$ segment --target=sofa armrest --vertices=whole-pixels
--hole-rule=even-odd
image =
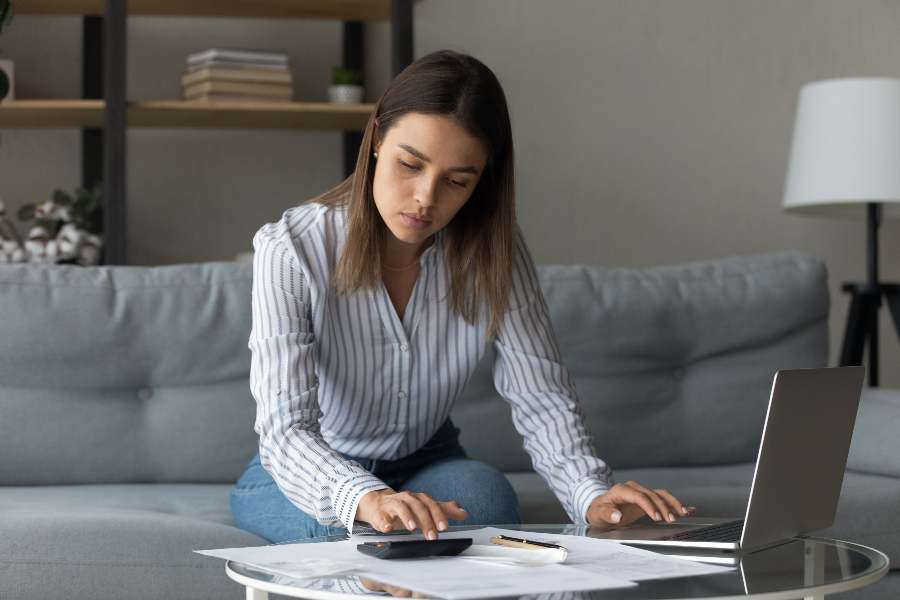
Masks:
[[[847,465],[848,470],[872,474],[896,477],[900,478],[900,389],[864,388],[857,417]]]

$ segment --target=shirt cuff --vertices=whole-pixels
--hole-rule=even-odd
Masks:
[[[332,495],[334,511],[337,517],[346,528],[349,536],[353,534],[354,520],[359,502],[366,493],[376,490],[390,488],[385,483],[370,473],[364,472],[360,473],[354,473],[342,479],[338,480],[333,489]]]
[[[609,485],[599,480],[593,479],[587,479],[578,484],[572,492],[572,507],[578,519],[576,523],[587,524],[587,512],[592,502],[599,496],[605,493],[609,490]]]

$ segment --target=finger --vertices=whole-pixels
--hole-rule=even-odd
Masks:
[[[391,516],[384,508],[379,508],[376,512],[373,519],[369,524],[372,527],[378,531],[383,533],[387,533],[393,530],[396,525],[393,518]]]
[[[438,503],[443,507],[444,514],[453,519],[460,520],[464,520],[469,517],[469,513],[455,501],[443,501]]]
[[[592,519],[588,520],[598,524],[597,518],[601,522],[605,523],[616,524],[621,522],[623,514],[620,509],[611,503],[601,503],[595,506],[595,512]]]
[[[410,508],[415,517],[415,519],[426,538],[432,540],[437,538],[437,531],[429,510],[419,498],[412,494],[407,492],[403,492],[397,496],[403,502]]]
[[[667,501],[670,506],[675,510],[677,514],[685,516],[689,513],[685,505],[666,489],[655,489],[654,491]]]
[[[660,520],[657,517],[658,509],[648,497],[642,492],[628,485],[624,485],[615,493],[619,498],[637,505],[648,515],[654,520]]]
[[[386,508],[389,512],[389,514],[399,519],[403,527],[411,531],[416,530],[416,520],[412,511],[408,505],[396,496],[392,496],[386,503]]]
[[[391,596],[396,597],[410,597],[412,592],[409,590],[404,588],[388,585],[386,583],[384,591],[387,591]]]
[[[448,519],[439,503],[425,493],[419,493],[415,495],[424,503],[430,513],[432,519],[439,531],[443,531],[447,529]]]
[[[363,577],[361,577],[360,582],[367,590],[377,592],[382,591],[387,592],[393,596],[398,597],[409,597],[411,592],[407,589],[383,583]]]
[[[360,582],[364,587],[370,591],[383,591],[383,585],[376,581],[369,579],[365,577],[360,577]]]
[[[656,520],[664,519],[669,522],[674,521],[674,517],[669,506],[663,500],[658,494],[634,481],[630,481],[625,484],[642,493],[649,498],[656,508],[655,515]]]

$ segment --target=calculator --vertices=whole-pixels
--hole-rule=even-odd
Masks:
[[[379,542],[366,542],[357,545],[357,551],[381,559],[418,558],[432,556],[454,556],[459,554],[469,547],[473,543],[473,538],[458,538],[454,539],[422,540],[389,541]]]

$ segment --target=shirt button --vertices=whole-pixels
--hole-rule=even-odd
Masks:
[[[152,390],[149,388],[141,388],[137,391],[137,395],[140,400],[145,401],[149,400],[152,396]]]
[[[398,396],[401,399],[405,399],[407,394],[406,393],[405,391],[399,391]]]
[[[403,352],[405,352],[408,350],[408,346],[405,344],[401,344],[400,346],[400,350]]]

